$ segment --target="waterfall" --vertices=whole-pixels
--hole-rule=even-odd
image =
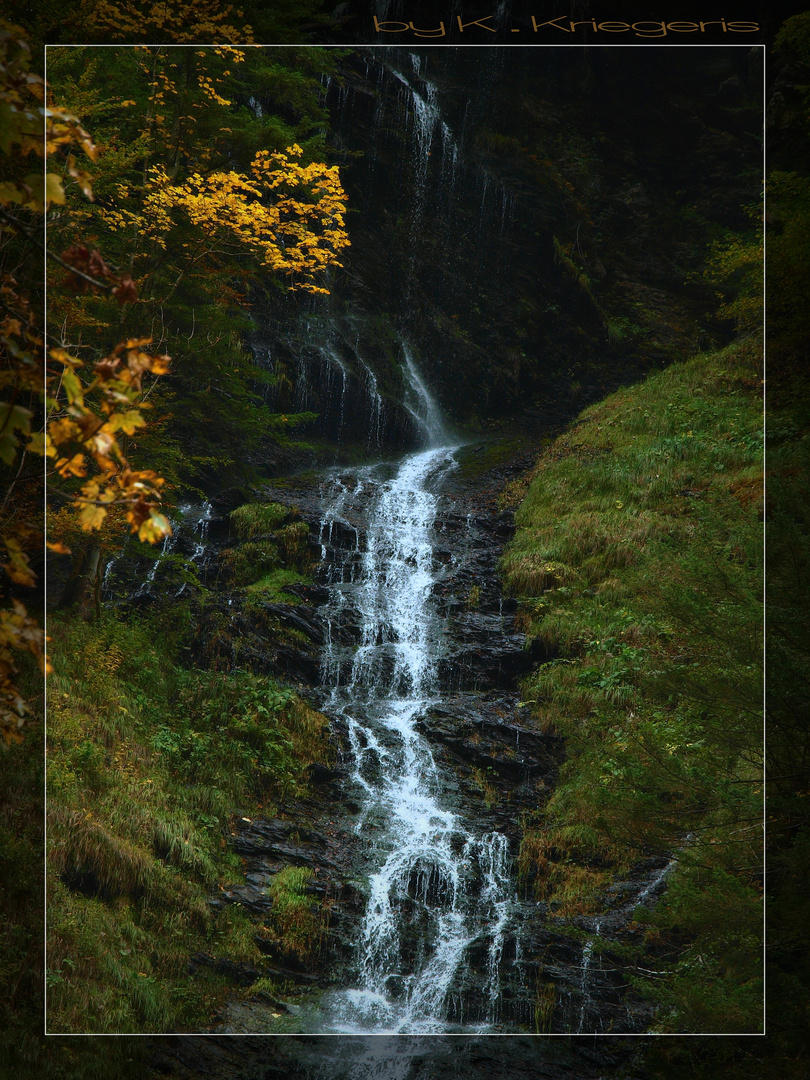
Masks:
[[[514,900],[507,840],[496,832],[480,834],[454,810],[427,741],[417,728],[438,693],[437,667],[442,654],[444,625],[432,597],[439,571],[434,567],[433,536],[441,482],[455,466],[454,451],[437,408],[407,347],[403,347],[410,410],[426,436],[427,448],[407,455],[397,466],[379,465],[360,468],[351,482],[338,475],[321,526],[322,546],[337,525],[350,530],[366,506],[366,539],[348,548],[345,566],[326,568],[332,596],[325,613],[326,630],[322,669],[326,712],[343,721],[352,757],[352,778],[363,797],[356,828],[368,839],[367,902],[358,937],[352,985],[329,995],[324,1004],[325,1031],[424,1034],[471,1030],[449,1015],[464,989],[465,961],[474,946],[484,957],[483,990],[480,994],[484,1030],[495,1021],[500,993],[499,972]],[[359,622],[360,640],[354,649],[337,645],[348,611]]]
[[[325,354],[330,364],[340,372],[341,378],[341,387],[339,399],[339,412],[337,434],[338,441],[344,429],[348,374],[346,366],[336,351],[333,347],[329,347],[325,350]],[[327,382],[327,390],[330,386]]]
[[[600,937],[601,920],[596,919],[594,926],[594,936],[589,938],[583,949],[580,988],[580,1010],[577,1034],[587,1033],[588,1029],[586,1025],[588,1017],[593,1005],[592,990],[592,977],[591,970],[593,955],[594,943]]]
[[[209,500],[205,500],[200,508],[195,508],[192,503],[180,507],[181,514],[191,520],[196,516],[197,520],[194,525],[194,549],[190,557],[193,564],[205,556],[208,542],[208,534],[212,511],[212,505]]]
[[[324,472],[318,497],[308,486],[303,503],[319,524],[318,602],[324,585],[330,598],[318,611],[320,658],[318,702],[342,742],[347,789],[337,827],[345,838],[345,892],[329,893],[330,983],[302,1006],[301,1031],[391,1039],[496,1030],[531,1031],[538,986],[548,992],[548,1027],[553,1033],[638,1032],[650,1017],[634,999],[616,954],[638,904],[655,901],[666,883],[667,868],[606,899],[603,912],[578,916],[573,925],[589,934],[577,943],[565,921],[530,896],[517,900],[510,848],[520,836],[518,798],[533,811],[555,779],[554,750],[520,713],[511,680],[524,661],[503,669],[497,635],[521,639],[495,595],[495,549],[502,540],[462,482],[445,496],[456,462],[454,439],[428,385],[462,418],[490,393],[523,391],[523,336],[492,327],[509,308],[511,275],[542,267],[546,191],[534,207],[527,201],[529,182],[514,162],[518,137],[502,120],[508,107],[500,77],[507,58],[500,50],[485,50],[473,77],[464,49],[435,52],[387,48],[360,52],[324,87],[342,170],[355,200],[352,256],[329,297],[308,298],[281,331],[270,326],[260,348],[289,376],[278,395],[285,409],[318,413],[316,433],[341,465]],[[492,586],[481,608],[466,601],[479,581]],[[537,322],[526,302],[526,335]],[[367,464],[348,466],[365,447]],[[500,26],[509,10],[505,1],[495,17]],[[337,888],[326,873],[318,886]]]
[[[403,342],[402,351],[405,362],[404,374],[407,385],[407,392],[404,404],[424,433],[428,446],[444,445],[450,440],[437,405],[427,390],[421,375],[416,366],[410,348]]]
[[[145,579],[141,583],[133,595],[133,599],[138,599],[149,595],[157,573],[163,559],[172,552],[177,542],[177,530],[175,529],[165,536],[160,552],[150,569]]]
[[[366,391],[371,403],[370,417],[368,427],[366,446],[369,451],[372,447],[379,449],[382,444],[383,400],[379,393],[377,379],[373,371],[363,359],[358,354],[358,360],[366,375]],[[360,344],[355,343],[355,352]]]
[[[117,556],[110,558],[106,565],[100,589],[100,593],[105,602],[109,596],[111,574],[115,565],[118,560]]]

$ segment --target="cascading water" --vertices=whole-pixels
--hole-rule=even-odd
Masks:
[[[139,598],[149,593],[154,581],[155,577],[163,559],[173,551],[177,539],[175,531],[166,535],[160,552],[150,569],[146,577],[142,582],[134,594],[134,598]]]
[[[578,1035],[590,1030],[587,1026],[593,1004],[591,981],[591,970],[595,940],[599,938],[601,927],[601,920],[597,919],[594,925],[594,937],[589,939],[583,948],[580,993],[581,999],[579,1021],[577,1029]]]
[[[416,366],[409,346],[403,342],[402,349],[405,362],[404,373],[407,385],[407,392],[404,404],[424,433],[429,445],[440,445],[448,443],[450,439],[437,405],[430,395]]]
[[[337,433],[338,441],[344,429],[345,419],[346,398],[347,390],[347,368],[337,352],[334,348],[328,348],[325,352],[328,360],[340,374],[341,378],[341,385],[339,397],[339,413]]]
[[[370,411],[366,444],[367,449],[381,447],[383,412],[383,401],[378,390],[377,378],[372,370],[362,359],[359,355],[359,342],[355,346],[359,362],[366,376],[366,393],[370,401]]]
[[[533,264],[545,227],[525,198],[526,183],[501,155],[499,87],[503,56],[487,49],[470,84],[466,50],[420,51],[366,50],[326,87],[334,138],[368,229],[357,231],[353,271],[336,281],[333,297],[307,300],[292,328],[257,340],[277,375],[276,409],[318,412],[318,434],[342,447],[379,455],[420,443],[421,447],[399,461],[332,470],[322,488],[320,583],[332,594],[316,620],[323,637],[320,705],[343,735],[352,779],[343,804],[351,820],[336,812],[343,881],[318,868],[315,883],[330,899],[328,984],[302,1006],[301,1031],[389,1035],[394,1046],[401,1036],[495,1030],[535,1031],[539,986],[549,1006],[542,1022],[553,1033],[640,1032],[651,1016],[629,991],[614,949],[625,942],[634,904],[656,896],[665,876],[638,881],[597,916],[585,915],[575,923],[587,941],[555,931],[565,924],[529,895],[515,900],[506,833],[517,847],[521,813],[541,806],[555,777],[555,750],[521,713],[510,679],[524,667],[515,661],[501,675],[501,638],[518,636],[495,595],[495,557],[480,578],[480,553],[498,545],[490,519],[458,483],[455,503],[441,493],[455,466],[453,443],[419,370],[432,357],[431,378],[449,403],[458,384],[490,371],[490,330],[496,310],[509,311],[504,283]],[[496,393],[522,394],[522,346],[493,352],[503,358]],[[470,600],[478,580],[492,585],[480,608]],[[488,824],[475,831],[468,823],[485,804]],[[496,751],[504,727],[510,732],[509,752]],[[306,488],[307,513],[316,510],[314,492]]]
[[[404,349],[405,373],[410,389],[409,409],[423,430],[427,447],[409,455],[395,468],[378,465],[359,470],[352,484],[336,477],[334,494],[321,526],[324,539],[339,521],[345,529],[364,505],[369,519],[364,543],[349,548],[345,566],[331,568],[332,600],[327,609],[323,676],[328,695],[324,709],[345,724],[353,757],[353,779],[364,795],[356,829],[369,838],[367,904],[360,931],[353,987],[330,995],[324,1005],[325,1029],[334,1032],[434,1033],[488,1028],[496,1020],[504,939],[514,902],[507,839],[495,832],[477,836],[451,807],[429,745],[416,727],[437,695],[437,663],[442,654],[443,622],[431,597],[439,572],[434,567],[432,541],[441,481],[454,467],[454,448],[409,351]],[[484,986],[474,1027],[464,1026],[460,1007],[465,962],[473,948],[485,957]],[[333,625],[343,624],[350,611],[361,629],[357,648],[340,648]]]

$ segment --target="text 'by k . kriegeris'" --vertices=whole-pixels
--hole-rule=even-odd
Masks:
[[[655,19],[634,21],[583,19],[565,16],[548,19],[532,15],[518,21],[518,25],[504,26],[495,15],[467,19],[461,14],[429,23],[425,21],[381,20],[375,15],[373,19],[374,31],[380,34],[406,34],[419,38],[440,38],[474,33],[478,36],[489,34],[502,36],[506,32],[549,43],[569,43],[579,38],[593,40],[593,34],[606,41],[620,39],[618,35],[647,39],[683,40],[683,35],[699,35],[704,38],[720,36],[729,41],[728,35],[760,33],[760,26],[757,22],[722,19],[700,21]]]

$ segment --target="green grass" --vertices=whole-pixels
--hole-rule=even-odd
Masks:
[[[531,476],[513,486],[507,497],[518,504],[515,537],[501,565],[507,588],[522,601],[518,617],[530,638],[543,642],[548,658],[524,681],[523,698],[533,704],[539,725],[565,736],[568,757],[551,801],[526,827],[520,862],[540,895],[554,900],[562,917],[594,910],[604,888],[640,856],[678,854],[679,862],[663,901],[649,920],[648,943],[670,975],[647,988],[660,1004],[660,1031],[751,1032],[760,1031],[762,719],[761,705],[762,547],[762,429],[759,358],[750,341],[673,366],[585,411],[575,425],[543,453]]]
[[[237,546],[226,549],[220,557],[219,564],[220,568],[225,574],[230,585],[237,588],[252,584],[259,578],[271,572],[279,566],[279,554],[277,545],[269,540],[246,541]]]
[[[235,808],[273,815],[276,801],[305,793],[307,765],[328,758],[325,718],[275,681],[240,670],[227,675],[183,669],[175,660],[182,627],[161,629],[148,620],[123,624],[108,616],[95,625],[53,619],[50,627],[55,675],[50,679],[49,736],[49,1026],[53,1032],[129,1032],[197,1029],[213,1014],[230,987],[214,973],[187,974],[188,956],[195,951],[255,964],[261,959],[253,939],[256,927],[238,905],[214,914],[206,900],[222,885],[238,879],[242,862],[229,851],[226,839]]]
[[[247,587],[246,592],[247,596],[255,600],[263,600],[277,602],[298,602],[298,598],[293,594],[285,591],[290,585],[307,582],[312,579],[291,569],[277,568],[265,574],[257,581]]]
[[[249,587],[253,592],[271,594],[262,598],[273,598],[287,585],[297,581],[310,580],[309,526],[302,520],[287,520],[296,517],[295,512],[280,504],[271,502],[263,504],[246,504],[231,512],[231,518],[240,542],[222,552],[219,561],[220,570],[231,587]]]
[[[0,1076],[23,1080],[106,1080],[111,1075],[127,1080],[144,1077],[146,1044],[135,1039],[119,1038],[111,1041],[92,1038],[78,1040],[44,1036],[43,989],[45,980],[43,879],[43,739],[41,681],[37,669],[24,663],[21,683],[27,687],[31,712],[24,730],[24,742],[0,753],[0,896],[5,917],[0,935],[0,976],[4,990],[0,1003],[4,1035],[0,1043]]]
[[[272,904],[269,920],[276,938],[283,943],[286,949],[295,953],[302,959],[309,959],[319,953],[324,925],[324,912],[307,892],[307,887],[313,876],[313,871],[305,867],[285,866],[274,878],[269,887],[269,892]]]
[[[509,463],[527,447],[525,440],[517,438],[510,438],[486,442],[478,442],[462,446],[455,454],[458,464],[458,475],[465,480],[478,478],[497,466]]]
[[[288,507],[276,502],[245,504],[232,511],[230,518],[240,540],[246,540],[261,535],[273,532],[292,516]]]

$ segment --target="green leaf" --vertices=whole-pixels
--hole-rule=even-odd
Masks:
[[[83,403],[83,387],[78,377],[72,369],[66,368],[62,377],[62,381],[68,400],[69,404]]]
[[[130,411],[125,413],[116,414],[111,417],[109,422],[114,430],[120,430],[129,435],[133,434],[137,428],[145,426],[146,421],[140,413],[136,411]]]
[[[40,456],[44,456],[47,452],[46,443],[46,432],[35,432],[30,437],[28,445],[28,449],[32,452]],[[50,456],[55,455],[55,451],[52,447]]]

